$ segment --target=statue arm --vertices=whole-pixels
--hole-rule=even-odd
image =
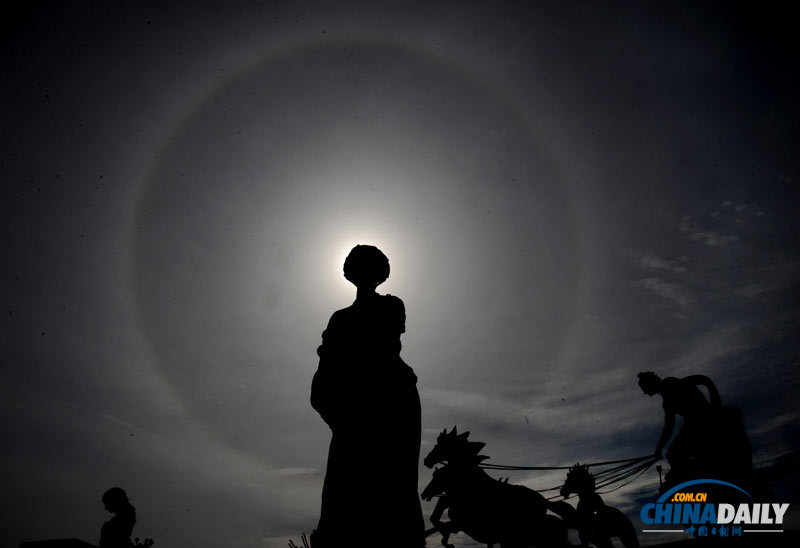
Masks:
[[[404,303],[400,298],[393,295],[388,294],[384,297],[386,298],[387,306],[390,311],[389,315],[393,331],[399,334],[405,333],[405,329],[406,315]]]
[[[330,403],[329,392],[326,388],[330,381],[327,377],[325,368],[321,364],[317,371],[314,375],[312,381],[310,402],[312,406],[322,417],[326,423],[330,423]]]
[[[334,413],[335,403],[336,363],[335,338],[334,333],[335,313],[322,335],[322,343],[318,348],[319,364],[312,380],[310,402],[312,406],[321,416],[326,423],[331,425],[332,417]]]
[[[675,412],[669,409],[665,409],[665,422],[658,442],[654,453],[657,458],[661,458],[663,449],[672,436],[675,423]]]
[[[721,406],[721,399],[718,391],[714,383],[709,377],[702,375],[692,375],[684,379],[695,385],[701,385],[706,387],[709,391],[710,403],[711,407],[718,410]]]

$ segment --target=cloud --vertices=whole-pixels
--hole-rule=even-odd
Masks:
[[[772,289],[766,284],[756,282],[758,283],[751,283],[733,290],[733,294],[739,297],[750,300],[758,300]]]
[[[773,298],[780,298],[780,293],[790,291],[796,286],[796,282],[800,274],[800,261],[788,259],[779,261],[766,262],[756,268],[747,271],[742,284],[732,290],[732,294],[744,299],[755,301],[763,301]]]
[[[647,253],[641,258],[640,265],[643,269],[648,270],[669,270],[671,267],[670,263],[666,260],[659,257],[652,253]]]
[[[436,427],[426,430],[426,435],[433,440],[443,426],[452,427],[454,423],[465,430],[486,426],[491,430],[511,422],[518,423],[524,421],[526,410],[524,406],[506,399],[487,393],[483,394],[472,392],[433,388],[422,388],[421,396],[428,406],[426,412]]]
[[[660,274],[656,276],[650,276],[633,282],[634,286],[642,287],[651,291],[661,297],[675,302],[684,308],[694,302],[694,297],[687,287],[680,283],[664,279],[661,275],[678,275],[688,272],[688,259],[685,255],[677,259],[669,259],[660,256],[651,251],[643,252],[628,250],[627,254],[637,268],[644,272]]]
[[[100,413],[99,416],[111,422],[125,427],[130,430],[135,430],[140,431],[143,429],[129,422],[118,418],[113,415],[105,413]]]
[[[716,223],[726,223],[730,226],[740,227],[745,223],[759,219],[765,215],[765,211],[757,204],[751,201],[738,203],[728,200],[721,203],[718,209],[711,212],[708,216]],[[718,229],[711,229],[701,226],[689,216],[684,216],[679,223],[680,232],[687,233],[692,241],[699,241],[709,246],[723,246],[740,239],[738,235],[724,232]]]
[[[708,246],[723,246],[735,241],[739,240],[739,236],[730,234],[724,234],[720,232],[712,230],[707,230],[703,229],[693,222],[690,216],[684,216],[679,225],[680,231],[689,234],[689,238],[693,241],[699,241]],[[722,205],[728,204],[728,202]]]
[[[796,424],[800,418],[800,411],[793,410],[776,416],[764,422],[756,427],[750,429],[749,434],[752,436],[759,435],[764,436],[772,433],[784,427]]]
[[[702,231],[698,232],[693,232],[689,237],[694,241],[700,241],[709,246],[722,246],[739,239],[739,237],[735,235],[726,235],[713,231]]]
[[[681,348],[681,352],[665,365],[665,369],[672,375],[687,375],[702,372],[713,377],[718,376],[720,381],[737,382],[739,373],[747,377],[747,371],[739,371],[734,369],[732,363],[736,357],[756,347],[756,343],[747,340],[745,336],[749,323],[740,321],[721,322],[712,328],[699,332],[685,341]]]
[[[666,259],[659,256],[652,252],[630,252],[637,266],[641,269],[647,271],[669,271],[678,273],[687,271],[688,270],[684,263],[688,260],[685,256],[677,260]]]
[[[680,284],[666,281],[660,278],[654,277],[650,277],[637,281],[634,285],[647,289],[666,299],[673,301],[683,307],[687,307],[694,302],[694,297],[687,288]]]
[[[318,468],[304,467],[288,467],[277,469],[272,471],[272,473],[281,476],[289,476],[312,475],[317,474],[320,472]]]

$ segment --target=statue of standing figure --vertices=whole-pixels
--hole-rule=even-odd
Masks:
[[[102,500],[106,510],[115,515],[102,526],[99,544],[99,548],[128,548],[132,547],[131,536],[136,520],[135,509],[129,501],[126,493],[121,487],[113,487],[104,493]]]
[[[311,537],[312,548],[342,547],[354,544],[356,538],[371,538],[388,548],[422,548],[425,544],[424,522],[418,492],[418,468],[421,434],[421,409],[414,371],[400,357],[401,346],[400,337],[405,331],[405,311],[403,301],[395,296],[378,294],[375,289],[389,277],[389,262],[385,255],[375,246],[357,245],[344,262],[344,277],[358,288],[356,298],[352,305],[334,313],[322,335],[322,345],[318,347],[319,365],[312,382],[311,404],[330,428],[332,433],[323,490],[320,520]],[[380,504],[365,503],[363,490],[354,488],[356,483],[363,486],[365,482],[372,485],[372,489],[380,499]]]

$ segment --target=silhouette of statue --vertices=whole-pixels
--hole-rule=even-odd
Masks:
[[[564,485],[560,489],[560,495],[566,499],[573,493],[577,494],[579,498],[577,510],[571,519],[567,519],[568,525],[578,530],[581,546],[588,547],[590,543],[600,548],[610,548],[614,547],[609,537],[617,536],[625,548],[638,548],[639,544],[635,529],[629,518],[619,510],[606,505],[600,495],[596,491],[595,477],[589,472],[588,466],[577,464],[569,469]]]
[[[653,372],[640,372],[638,376],[640,389],[649,396],[662,395],[665,417],[664,426],[654,453],[656,458],[661,458],[663,449],[669,441],[674,431],[676,415],[681,415],[685,423],[673,440],[666,455],[671,468],[666,477],[666,486],[704,474],[712,473],[717,477],[735,477],[749,474],[752,469],[752,456],[748,437],[742,425],[741,410],[730,406],[722,407],[720,397],[715,385],[707,376],[695,375],[682,378],[667,377],[662,379]],[[709,392],[708,401],[698,386],[705,386]]]
[[[449,541],[451,534],[462,531],[477,541],[491,546],[498,543],[504,548],[511,547],[546,546],[554,548],[569,546],[567,535],[567,523],[558,517],[546,513],[549,509],[563,518],[565,510],[574,514],[575,510],[567,504],[562,505],[550,503],[539,493],[524,486],[509,484],[508,480],[500,481],[489,476],[479,464],[490,457],[479,454],[485,443],[468,441],[469,432],[458,434],[455,426],[450,432],[444,431],[439,435],[436,445],[424,460],[425,465],[430,468],[438,464],[445,464],[435,469],[430,482],[421,493],[422,498],[429,501],[434,497],[440,497],[429,520],[442,535],[441,544],[447,548],[455,548]],[[449,521],[442,520],[445,509],[448,513]]]
[[[405,330],[405,312],[403,303],[398,297],[377,294],[376,289],[389,276],[389,262],[383,253],[374,246],[357,245],[349,254],[344,264],[344,277],[357,287],[357,297],[352,305],[333,314],[322,336],[322,345],[316,350],[321,360],[312,382],[311,403],[332,430],[319,523],[311,538],[312,548],[342,547],[353,543],[357,535],[377,539],[385,531],[389,537],[381,541],[382,546],[409,548],[424,547],[424,525],[418,493],[418,468],[421,433],[421,410],[414,371],[400,357],[401,346],[400,337]],[[381,503],[364,497],[363,490],[353,488],[356,483],[363,485],[365,480],[373,485]]]
[[[119,487],[113,487],[105,492],[102,498],[106,510],[115,515],[102,526],[99,544],[99,548],[131,548],[132,544],[130,537],[136,521],[135,509],[130,503],[124,490]]]

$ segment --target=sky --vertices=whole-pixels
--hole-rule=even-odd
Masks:
[[[402,355],[420,378],[424,457],[443,428],[455,425],[486,445],[490,463],[541,466],[635,457],[653,452],[663,420],[660,400],[642,395],[635,373],[650,369],[664,376],[709,375],[727,404],[741,407],[759,467],[798,450],[800,280],[798,40],[782,3],[629,3],[367,2],[73,3],[19,2],[6,5],[0,28],[2,68],[2,324],[0,548],[38,539],[76,537],[95,543],[107,515],[99,498],[112,485],[125,488],[139,515],[134,536],[155,538],[156,546],[277,548],[316,526],[330,432],[308,402],[321,334],[331,313],[352,303],[356,291],[342,276],[342,260],[355,243],[378,245],[391,260],[391,277],[378,290],[402,297],[408,314]],[[659,477],[654,470],[606,499],[632,516],[656,491]],[[516,472],[510,481],[541,489],[562,483],[563,472]],[[786,502],[798,502],[797,477],[777,480],[772,487]],[[363,503],[375,503],[372,484]],[[421,469],[420,490],[431,476]]]

